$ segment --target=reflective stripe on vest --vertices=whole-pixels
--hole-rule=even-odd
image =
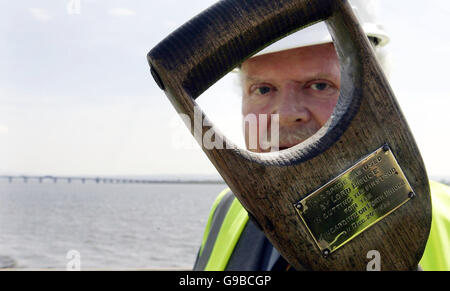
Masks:
[[[450,187],[436,182],[430,182],[430,186],[432,195],[432,223],[430,233],[424,253],[419,265],[426,271],[450,271]]]
[[[210,215],[208,219],[203,238],[200,250],[200,252],[199,250],[200,256],[203,252],[204,247],[209,234],[212,222],[214,219],[214,214],[216,214],[216,210],[218,205],[222,200],[224,196],[228,193],[230,193],[230,189],[225,189],[220,193],[214,202],[210,211]]]
[[[219,196],[213,205],[213,208],[210,214],[200,250],[198,259],[193,270],[218,271],[225,270],[226,266],[248,220],[248,216],[246,211],[232,193],[229,189],[225,189]]]

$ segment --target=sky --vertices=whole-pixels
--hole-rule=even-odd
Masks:
[[[192,174],[216,175],[216,171],[194,140],[164,94],[152,80],[146,58],[147,52],[172,31],[209,6],[214,1],[204,0],[168,0],[162,1],[146,0],[30,0],[12,1],[0,0],[0,174],[69,175],[176,175]],[[386,47],[391,60],[390,83],[418,144],[430,176],[450,176],[450,158],[448,154],[450,114],[450,88],[447,83],[450,56],[449,24],[445,22],[450,12],[450,1],[444,0],[419,1],[415,0],[380,0],[380,21],[392,39]],[[237,144],[242,146],[239,87],[236,74],[229,74],[198,99],[199,104],[214,123]]]

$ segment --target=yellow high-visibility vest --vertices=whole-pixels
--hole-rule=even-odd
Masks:
[[[247,212],[236,198],[232,197],[233,201],[229,203],[227,211],[221,219],[221,223],[216,222],[213,227],[212,222],[216,211],[220,203],[227,194],[232,195],[230,190],[226,189],[219,195],[214,203],[209,216],[199,253],[199,257],[206,256],[202,258],[204,261],[204,270],[216,271],[225,270],[236,245],[249,219]],[[432,223],[430,233],[423,256],[419,264],[425,270],[450,270],[450,187],[443,184],[431,181],[430,183],[432,202]],[[207,255],[203,253],[207,239],[213,228],[219,225],[220,229],[216,229],[216,238]]]

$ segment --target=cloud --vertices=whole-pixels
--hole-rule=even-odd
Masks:
[[[0,134],[7,133],[8,133],[9,130],[8,127],[0,124]]]
[[[181,25],[178,24],[178,22],[171,20],[166,20],[164,23],[169,29],[174,30]]]
[[[116,16],[134,16],[136,14],[135,11],[132,10],[127,8],[113,8],[115,9],[111,9],[107,12],[111,15]]]
[[[39,8],[29,8],[29,11],[33,17],[34,18],[39,21],[43,22],[47,22],[51,20],[52,18],[52,17],[48,12],[47,10]]]

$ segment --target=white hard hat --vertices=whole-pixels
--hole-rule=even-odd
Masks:
[[[320,22],[311,26],[289,35],[270,45],[253,56],[256,56],[266,54],[290,49],[300,47],[322,44],[332,42],[331,36],[324,22]],[[389,38],[387,34],[379,23],[377,23],[377,17],[379,8],[379,4],[378,0],[349,0],[354,12],[367,36],[374,39],[378,47],[381,47],[385,45],[389,42]]]

